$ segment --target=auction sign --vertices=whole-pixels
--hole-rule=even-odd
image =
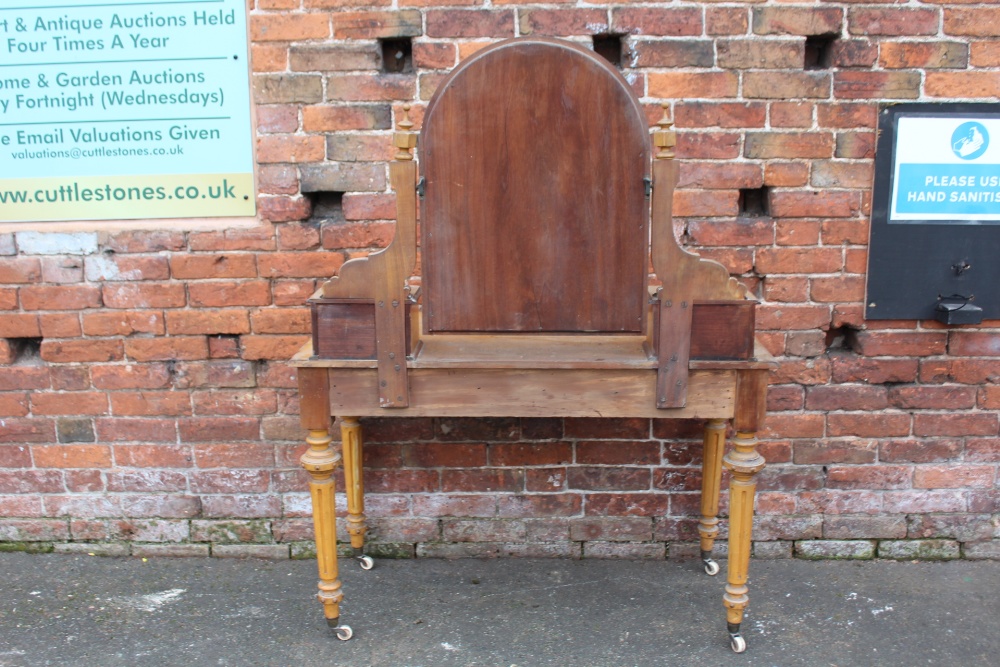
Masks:
[[[255,205],[245,0],[4,0],[0,7],[0,221],[106,220],[123,219],[254,216]]]

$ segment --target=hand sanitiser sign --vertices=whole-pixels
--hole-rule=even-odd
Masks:
[[[975,118],[957,116],[937,117],[902,116],[897,119],[893,185],[889,223],[944,221],[958,223],[1000,223],[1000,119],[987,117]]]
[[[0,221],[96,220],[244,216],[255,215],[254,176],[245,0],[13,0],[0,3]]]

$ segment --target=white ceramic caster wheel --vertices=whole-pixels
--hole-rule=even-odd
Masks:
[[[709,559],[709,560],[704,561],[704,569],[706,573],[710,576],[714,576],[718,574],[720,570],[718,563],[713,560]]]
[[[346,625],[341,625],[336,628],[336,635],[339,640],[344,641],[350,640],[353,636],[353,631],[351,627]]]
[[[374,561],[371,557],[367,555],[363,555],[358,558],[360,566],[363,570],[371,570],[374,566]]]
[[[745,639],[739,635],[731,635],[731,646],[732,650],[736,653],[742,653],[746,650],[747,646]]]

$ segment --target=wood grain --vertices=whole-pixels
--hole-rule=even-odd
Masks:
[[[421,138],[421,168],[427,184],[422,207],[422,243],[427,332],[641,332],[644,318],[649,212],[643,183],[649,168],[649,135],[641,108],[623,77],[595,53],[564,41],[531,37],[486,48],[462,64],[440,85],[426,113]]]

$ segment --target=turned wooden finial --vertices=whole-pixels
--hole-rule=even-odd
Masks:
[[[656,125],[658,129],[653,132],[654,144],[659,150],[655,156],[656,159],[673,159],[675,156],[676,134],[673,128],[673,122],[669,114],[669,103],[663,101],[662,105],[663,111],[663,115]]]
[[[410,106],[408,103],[403,105],[403,119],[397,122],[397,131],[393,136],[393,145],[399,149],[393,159],[409,161],[413,159],[412,149],[416,147],[417,141],[417,134],[411,131],[414,125],[409,116]]]

